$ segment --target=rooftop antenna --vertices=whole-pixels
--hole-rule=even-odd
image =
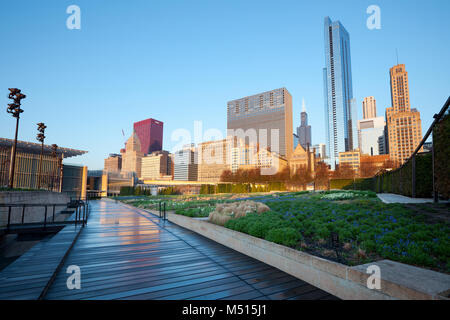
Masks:
[[[126,143],[126,139],[125,134],[123,129],[122,128],[122,132],[124,143]]]
[[[302,98],[302,112],[306,112],[306,107],[304,98]]]

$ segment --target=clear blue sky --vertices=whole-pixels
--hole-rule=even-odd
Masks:
[[[131,135],[133,122],[151,117],[164,121],[164,148],[170,150],[176,143],[170,141],[171,132],[179,127],[193,130],[193,122],[201,119],[205,128],[226,129],[226,103],[230,100],[285,86],[294,97],[294,128],[299,124],[302,98],[306,101],[314,143],[325,142],[322,69],[324,65],[323,20],[325,16],[341,21],[350,34],[354,96],[357,100],[359,118],[362,113],[361,100],[366,96],[375,96],[379,116],[390,104],[389,68],[396,63],[395,49],[399,49],[399,63],[405,63],[409,76],[412,107],[418,108],[421,113],[424,133],[450,93],[450,27],[447,16],[450,11],[450,1],[378,0],[305,1],[293,0],[222,0],[160,1],[140,0],[124,1],[90,0],[52,1],[17,0],[0,2],[0,37],[3,43],[0,53],[0,137],[13,138],[15,121],[6,112],[8,86],[21,88],[28,97],[24,101],[19,140],[35,141],[36,122],[47,123],[47,143],[90,151],[87,155],[67,160],[72,163],[84,163],[91,169],[102,169],[104,157],[123,148],[122,128],[127,136]],[[71,3],[81,7],[81,30],[67,30],[66,25],[66,9]],[[381,30],[370,30],[366,28],[367,7],[373,3],[381,8]]]

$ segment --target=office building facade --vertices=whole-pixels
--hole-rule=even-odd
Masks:
[[[351,64],[350,45],[350,36],[342,24],[338,21],[332,22],[330,18],[326,16],[324,25],[325,41],[325,63],[326,67],[323,69],[325,113],[325,122],[327,142],[327,153],[329,157],[329,163],[334,170],[335,163],[339,161],[339,153],[352,150],[358,148],[357,127],[357,111],[353,97]]]
[[[223,139],[223,140],[204,142],[199,144],[197,149],[199,162],[198,167],[198,181],[207,182],[219,182],[222,174],[226,170],[231,170],[231,139]]]
[[[346,165],[349,167],[357,174],[359,173],[360,165],[361,154],[359,150],[354,150],[350,151],[344,152],[339,153],[339,165],[342,166]]]
[[[359,144],[361,153],[372,156],[381,155],[386,153],[385,130],[385,124],[384,117],[377,117],[375,118],[370,118],[362,120],[358,120],[358,132]]]
[[[316,157],[321,159],[322,160],[326,159],[327,158],[326,149],[326,145],[322,143],[318,144],[316,144],[311,147],[315,150]]]
[[[391,100],[392,106],[386,109],[386,116],[389,152],[391,160],[398,166],[404,163],[413,153],[419,144],[422,138],[422,132],[420,114],[416,109],[411,109],[410,102],[408,74],[403,63],[390,68],[391,92]]]
[[[142,158],[141,175],[142,180],[154,180],[167,179],[167,176],[172,176],[172,159],[170,156],[169,152],[165,151],[156,151]]]
[[[134,123],[134,132],[136,132],[141,144],[141,148],[140,152],[144,154],[149,154],[153,152],[162,150],[163,142],[163,122],[151,118],[145,120]]]
[[[120,172],[122,167],[122,156],[119,154],[110,154],[109,157],[104,160],[104,170],[110,172]]]
[[[364,99],[362,103],[363,107],[363,119],[367,119],[376,118],[377,116],[376,105],[376,101],[374,97],[372,96],[364,98]]]
[[[181,150],[175,152],[173,156],[174,166],[174,180],[179,181],[198,181],[198,154],[196,149],[193,144],[190,146],[186,146]]]
[[[227,121],[228,135],[241,137],[253,129],[256,134],[252,139],[257,141],[246,141],[246,143],[254,143],[258,144],[263,148],[266,140],[267,147],[271,152],[275,152],[286,158],[290,158],[293,151],[293,129],[292,106],[292,97],[286,88],[282,88],[227,102]],[[278,141],[272,141],[272,135],[278,131]],[[236,134],[240,130],[242,135]],[[261,135],[264,136],[261,140]]]

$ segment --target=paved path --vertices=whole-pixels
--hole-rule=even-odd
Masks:
[[[335,299],[335,297],[279,270],[237,252],[169,222],[162,222],[156,217],[147,212],[110,201],[102,200],[91,202],[92,208],[88,226],[83,229],[60,272],[45,297],[45,299],[210,299]],[[81,269],[81,290],[69,290],[66,285],[67,277],[66,270],[69,265],[78,265]]]
[[[378,198],[385,203],[413,203],[411,204],[418,203],[433,203],[434,200],[431,198],[412,198],[401,195],[395,194],[385,193],[381,193],[383,194],[377,194]]]

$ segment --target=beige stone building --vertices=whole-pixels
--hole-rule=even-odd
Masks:
[[[288,163],[285,157],[280,156],[278,153],[272,152],[264,148],[259,148],[259,146],[251,143],[249,144],[244,143],[244,140],[239,139],[235,139],[234,143],[232,146],[230,156],[231,170],[234,174],[237,170],[262,169],[260,174],[265,175],[275,174],[288,166]]]
[[[315,150],[305,150],[299,143],[289,161],[290,172],[292,176],[300,169],[308,169],[312,174],[314,173],[317,160],[316,157]]]
[[[270,151],[276,152],[285,158],[289,159],[293,151],[293,133],[292,102],[292,97],[286,88],[282,88],[227,102],[227,121],[228,135],[237,136],[242,139],[246,138],[246,144],[254,143],[264,147],[265,143],[261,138],[262,135],[266,141],[266,145]],[[279,135],[277,140],[271,141],[272,134],[276,134],[277,130]]]
[[[122,167],[122,156],[119,154],[110,154],[109,157],[104,160],[104,170],[108,172],[120,172]]]
[[[198,181],[207,182],[219,182],[222,174],[225,170],[231,170],[230,156],[231,148],[231,140],[223,139],[223,140],[200,143],[197,148],[199,164],[198,165]]]
[[[355,150],[346,152],[340,152],[339,155],[339,165],[342,165],[347,164],[355,173],[359,173],[360,165],[361,154],[359,149]]]
[[[391,93],[392,107],[386,109],[386,117],[388,136],[388,148],[391,160],[398,166],[404,163],[413,153],[419,144],[422,138],[422,132],[420,114],[416,109],[411,109],[409,91],[408,74],[403,63],[390,68],[391,88]]]
[[[376,118],[377,116],[376,105],[376,101],[374,97],[372,96],[364,98],[362,105],[363,103],[363,119],[367,119]]]
[[[262,169],[261,174],[264,175],[272,175],[284,170],[284,169],[288,167],[288,163],[287,159],[283,157],[276,153],[268,151],[267,149],[260,149],[257,153],[256,162],[257,160],[256,167]]]
[[[156,151],[142,158],[141,175],[142,180],[158,180],[163,179],[167,180],[167,176],[172,176],[172,159],[170,156],[169,152],[165,151]]]
[[[132,136],[127,140],[125,150],[121,150],[122,154],[122,172],[135,172],[138,178],[141,178],[142,157],[144,157],[144,153],[141,152],[141,147],[139,139],[134,131]]]

